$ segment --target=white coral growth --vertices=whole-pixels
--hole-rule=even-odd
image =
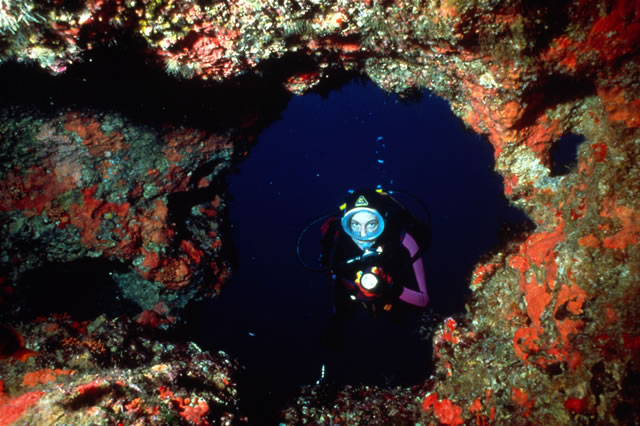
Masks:
[[[15,34],[18,29],[23,25],[27,25],[32,22],[38,22],[42,20],[41,16],[34,12],[35,6],[33,2],[28,0],[0,0],[0,35],[5,35],[8,33]]]

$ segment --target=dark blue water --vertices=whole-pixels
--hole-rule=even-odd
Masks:
[[[229,179],[231,195],[230,214],[238,260],[231,281],[220,298],[211,302],[203,321],[206,344],[212,348],[223,349],[240,360],[271,391],[289,385],[314,383],[318,378],[324,355],[319,347],[319,338],[329,317],[330,302],[326,276],[303,269],[296,257],[296,242],[299,232],[312,220],[338,207],[349,189],[361,187],[394,187],[415,194],[429,206],[433,224],[433,241],[425,260],[432,307],[442,315],[463,311],[468,279],[475,261],[498,243],[498,232],[502,224],[523,222],[525,215],[509,206],[503,195],[503,180],[493,172],[493,152],[487,141],[465,129],[442,99],[426,96],[419,102],[405,104],[370,84],[352,83],[324,98],[312,94],[292,99],[280,120],[265,130],[249,157]],[[384,360],[375,352],[370,354],[373,364],[392,362],[400,368],[415,372],[416,384],[428,376],[429,343],[410,346],[424,352],[409,356],[384,350]],[[317,265],[319,228],[315,225],[303,237],[302,254],[308,263]],[[359,318],[346,329],[354,339],[375,339],[366,324],[367,318]],[[397,195],[416,215],[425,217],[419,206],[410,198]],[[347,380],[368,379],[366,370],[361,368]]]
[[[584,136],[570,133],[564,135],[556,141],[555,141],[550,150],[550,176],[561,176],[566,175],[577,165],[578,151],[579,146],[585,141]]]

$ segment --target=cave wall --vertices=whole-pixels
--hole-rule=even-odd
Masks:
[[[640,116],[638,49],[640,38],[640,3],[630,0],[551,2],[515,1],[365,1],[171,2],[106,1],[66,3],[19,1],[2,10],[3,61],[36,63],[55,75],[63,75],[96,48],[136,40],[146,61],[176,78],[211,84],[232,84],[247,76],[258,80],[277,67],[275,82],[295,94],[324,89],[340,72],[363,73],[383,89],[410,97],[426,88],[449,101],[453,113],[475,132],[486,135],[495,149],[496,169],[504,178],[506,196],[536,223],[537,228],[478,265],[469,284],[473,291],[465,316],[445,320],[433,338],[437,362],[434,377],[415,393],[413,419],[452,424],[472,421],[505,423],[638,422],[637,358],[640,348],[636,301],[640,276],[639,134]],[[232,136],[203,134],[196,129],[169,128],[166,136],[153,134],[161,167],[130,167],[139,174],[128,179],[155,192],[132,202],[132,185],[105,184],[110,169],[120,173],[111,158],[130,162],[146,138],[127,138],[142,131],[129,127],[126,117],[72,111],[52,118],[28,117],[25,125],[6,113],[2,132],[3,158],[10,159],[2,174],[3,247],[3,286],[10,293],[23,272],[62,251],[58,261],[99,255],[128,264],[132,285],[120,284],[126,295],[148,311],[160,298],[135,296],[135,289],[155,287],[179,291],[180,307],[193,295],[208,292],[194,283],[202,264],[215,264],[222,282],[224,263],[206,244],[216,244],[216,237],[202,230],[196,240],[176,236],[161,214],[171,193],[201,184],[189,181],[188,171],[234,149]],[[567,134],[583,135],[576,166],[557,176],[550,174],[550,150],[558,139]],[[288,421],[346,418],[355,410],[347,403],[307,410],[294,406],[287,411]],[[357,410],[360,421],[391,414],[372,403]],[[43,248],[28,254],[12,237]],[[201,207],[202,214],[214,216],[218,205]],[[17,143],[15,133],[31,135]]]
[[[190,230],[180,230],[169,218],[170,198],[193,188],[206,188],[209,184],[208,176],[191,177],[201,163],[213,164],[211,175],[228,166],[233,152],[233,140],[230,136],[206,135],[194,129],[175,128],[162,133],[132,125],[125,118],[112,114],[94,114],[70,111],[50,117],[14,110],[3,117],[4,131],[5,175],[0,187],[4,196],[0,208],[7,222],[2,243],[3,263],[16,265],[7,269],[6,280],[17,282],[23,273],[48,263],[70,262],[80,258],[106,258],[117,263],[126,262],[134,272],[115,272],[114,281],[120,284],[126,297],[136,302],[144,309],[151,309],[156,303],[185,304],[178,296],[163,300],[160,293],[165,289],[190,293],[188,299],[195,296],[202,278],[194,277],[192,265],[206,262],[206,256],[215,256],[221,245],[216,217],[223,204],[219,196],[194,207],[194,214],[190,218]],[[215,279],[223,282],[226,274],[213,264]],[[197,235],[198,247],[193,246],[191,235]]]

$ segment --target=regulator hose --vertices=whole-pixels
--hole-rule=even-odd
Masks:
[[[329,269],[326,267],[313,267],[308,265],[302,258],[300,251],[300,244],[301,240],[304,235],[311,227],[317,223],[322,220],[328,219],[329,217],[337,215],[337,211],[333,211],[315,219],[306,226],[299,234],[297,240],[296,247],[296,251],[298,259],[300,263],[304,268],[313,272],[318,272],[323,271]]]

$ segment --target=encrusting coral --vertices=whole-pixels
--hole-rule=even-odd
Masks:
[[[240,367],[224,353],[208,354],[192,343],[165,342],[156,329],[144,327],[129,319],[123,318],[109,320],[103,315],[92,321],[75,321],[67,314],[52,314],[21,326],[19,331],[29,336],[26,340],[27,346],[39,349],[37,355],[24,360],[0,362],[0,425],[61,423],[68,424],[169,424],[181,421],[186,424],[235,424],[247,422],[239,410],[237,375]]]
[[[496,171],[502,175],[507,199],[526,212],[537,228],[502,247],[477,266],[468,284],[472,291],[465,314],[444,320],[433,337],[436,366],[432,378],[416,389],[345,388],[335,404],[322,398],[320,389],[306,389],[282,415],[287,423],[363,422],[544,424],[631,424],[640,422],[637,358],[640,353],[640,332],[636,304],[640,279],[640,201],[636,194],[640,184],[640,77],[638,57],[640,42],[640,2],[629,0],[546,2],[463,0],[332,1],[134,2],[117,0],[112,2],[41,3],[1,3],[4,29],[2,61],[35,62],[54,74],[62,74],[90,50],[135,39],[143,48],[145,59],[178,78],[238,85],[247,75],[258,80],[280,62],[283,68],[270,81],[296,94],[307,93],[345,70],[365,75],[385,90],[407,96],[426,89],[448,100],[453,112],[472,130],[487,137],[494,149]],[[187,237],[169,222],[168,195],[206,185],[212,174],[192,183],[188,173],[212,158],[227,159],[239,140],[223,132],[218,134],[177,126],[164,131],[139,127],[117,113],[62,111],[54,117],[7,108],[1,117],[3,169],[0,196],[3,238],[0,242],[3,300],[10,300],[22,275],[51,257],[60,262],[91,255],[125,262],[131,269],[115,277],[122,292],[147,312],[138,318],[141,323],[168,325],[171,314],[154,309],[160,301],[170,308],[185,306],[191,298],[214,292],[228,275],[216,229],[201,228],[195,218]],[[37,415],[33,407],[50,397],[35,389],[18,396],[5,382],[0,406],[15,419]],[[575,167],[560,175],[550,173],[552,146],[569,133],[583,137]],[[160,393],[190,421],[206,411],[201,397],[187,399],[170,389]],[[84,383],[100,395],[121,394],[116,373],[110,379]],[[225,199],[192,206],[193,217],[217,218]],[[76,374],[44,374],[45,387],[80,377]],[[135,391],[126,403],[143,411],[163,404],[136,402]],[[203,288],[203,264],[218,281]],[[21,9],[35,18],[6,21]],[[77,370],[76,365],[41,365],[45,369]],[[76,385],[67,387],[70,404],[78,399]],[[28,252],[21,249],[25,240],[40,247]],[[84,351],[100,351],[78,340]]]

